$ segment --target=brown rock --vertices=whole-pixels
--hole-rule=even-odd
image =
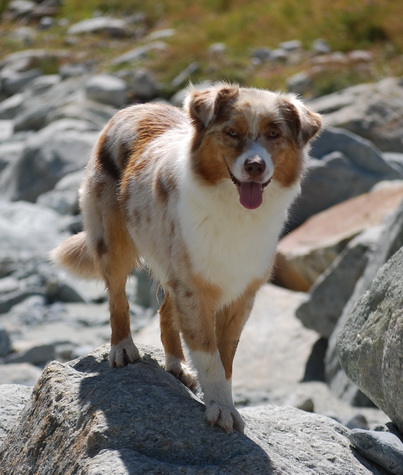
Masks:
[[[369,227],[379,225],[384,219],[386,215],[396,209],[403,199],[403,181],[398,181],[380,183],[369,192],[358,196],[336,205],[314,216],[282,239],[279,243],[275,263],[275,283],[289,289],[307,292],[315,281],[331,264],[351,239]]]

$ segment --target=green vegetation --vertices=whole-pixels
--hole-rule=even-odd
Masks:
[[[267,62],[252,65],[250,58],[251,50],[260,47],[276,48],[280,42],[295,39],[302,41],[304,48],[309,50],[314,40],[324,38],[334,51],[346,52],[363,48],[373,54],[373,60],[369,68],[341,65],[322,71],[315,70],[315,87],[311,94],[321,94],[358,82],[376,80],[387,75],[403,75],[403,35],[401,25],[403,14],[403,3],[395,0],[272,0],[268,1],[256,0],[85,0],[65,0],[60,15],[71,23],[94,16],[94,12],[126,17],[140,13],[144,13],[147,32],[167,28],[175,28],[177,34],[164,40],[169,46],[165,51],[151,54],[141,65],[152,70],[161,83],[167,84],[192,62],[197,61],[201,67],[190,78],[195,82],[205,79],[224,79],[263,87],[284,88],[288,77],[300,71],[311,68],[308,57],[302,64],[295,65]],[[91,61],[96,63],[99,70],[111,70],[111,58],[143,44],[145,40],[141,38],[111,39],[100,36],[82,38],[76,43],[66,42],[65,32],[67,27],[56,26],[40,33],[31,47],[52,47],[70,49],[72,61]],[[0,55],[23,48],[14,41],[7,41],[7,33],[17,25],[4,22],[0,27]],[[228,50],[222,55],[210,53],[209,47],[215,43],[224,43]],[[0,5],[4,9],[4,1]]]

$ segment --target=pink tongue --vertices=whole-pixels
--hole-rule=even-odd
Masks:
[[[262,185],[258,183],[254,182],[241,182],[239,188],[240,198],[240,202],[245,208],[250,209],[255,209],[259,207],[262,203],[263,199],[263,194]]]

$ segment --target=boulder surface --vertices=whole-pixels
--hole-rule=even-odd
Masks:
[[[403,433],[403,348],[401,343],[403,339],[403,282],[402,278],[403,256],[403,247],[392,256],[392,257],[379,271],[370,288],[354,306],[343,329],[338,336],[337,345],[341,364],[347,375],[376,405],[384,411],[399,428]]]
[[[141,347],[142,359],[136,363],[120,369],[110,369],[107,360],[108,347],[104,346],[89,355],[66,364],[55,362],[48,365],[33,391],[31,398],[22,412],[18,423],[6,438],[0,452],[3,470],[9,473],[54,473],[56,467],[58,473],[125,474],[133,473],[244,474],[324,473],[337,475],[351,473],[357,475],[386,473],[351,449],[348,437],[350,431],[332,419],[287,407],[283,408],[270,406],[244,409],[243,413],[247,426],[245,435],[235,432],[228,434],[217,428],[209,427],[204,418],[204,410],[202,402],[171,375],[165,372],[159,365],[161,354],[150,347]]]

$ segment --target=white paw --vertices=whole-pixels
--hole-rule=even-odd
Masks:
[[[121,367],[125,366],[130,363],[132,363],[140,358],[140,354],[131,337],[128,337],[116,345],[112,345],[109,357],[109,362],[112,367]]]
[[[195,390],[198,385],[197,377],[189,368],[186,364],[179,359],[170,355],[166,355],[165,369],[191,390]]]
[[[214,401],[213,401],[206,405],[206,411],[205,415],[211,426],[217,425],[221,427],[229,434],[234,429],[241,433],[244,433],[245,424],[239,413],[233,405],[227,405]]]

